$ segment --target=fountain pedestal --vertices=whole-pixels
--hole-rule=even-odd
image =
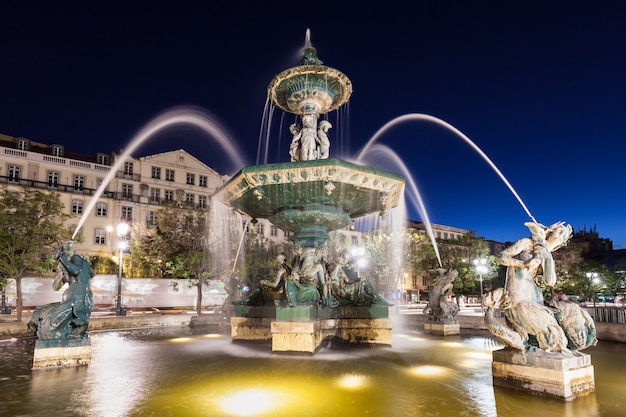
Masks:
[[[460,327],[459,322],[455,320],[437,321],[432,320],[428,320],[424,322],[424,332],[430,334],[446,336],[449,335],[460,335]]]
[[[542,350],[530,352],[524,352],[514,349],[505,348],[493,352],[492,373],[494,386],[498,386],[569,401],[581,395],[587,394],[595,391],[594,369],[591,363],[591,355],[578,352],[573,356],[557,353],[547,353]]]
[[[37,340],[35,346],[33,360],[33,369],[42,369],[56,367],[65,367],[86,366],[91,364],[91,344],[89,338],[75,340]]]

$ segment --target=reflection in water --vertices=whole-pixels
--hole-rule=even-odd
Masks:
[[[625,345],[605,342],[589,350],[596,370],[596,392],[568,403],[493,387],[491,380],[491,351],[501,346],[490,336],[454,336],[443,338],[412,332],[394,336],[393,347],[361,347],[334,345],[310,356],[300,356],[273,354],[269,345],[234,343],[224,335],[205,333],[205,329],[177,328],[92,333],[92,365],[83,368],[31,371],[33,342],[0,343],[0,415],[49,416],[52,409],[55,416],[118,417],[133,416],[300,416],[350,416],[417,417],[437,415],[507,417],[520,416],[520,410],[545,417],[596,416],[611,417],[624,416],[626,364],[621,359],[626,349]]]

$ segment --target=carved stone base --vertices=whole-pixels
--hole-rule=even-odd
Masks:
[[[460,335],[460,324],[456,321],[450,321],[446,322],[436,321],[427,320],[424,324],[424,332],[430,334],[447,336],[448,335]]]
[[[272,318],[238,317],[231,317],[231,339],[236,340],[256,341],[271,340],[272,336],[270,329]]]
[[[594,369],[591,363],[591,355],[578,352],[576,356],[570,356],[559,353],[548,353],[542,350],[531,352],[522,352],[515,349],[505,348],[493,352],[492,372],[493,378],[493,385],[537,394],[562,399],[567,401],[572,400],[579,396],[595,391]]]
[[[231,318],[231,336],[233,340],[252,341],[261,341],[272,340],[272,352],[300,352],[313,353],[319,349],[325,339],[336,338],[348,343],[357,344],[384,345],[392,346],[392,323],[388,316],[388,306],[352,307],[326,308],[315,306],[275,307],[260,307],[238,306],[238,315],[246,315]]]
[[[355,344],[386,345],[392,346],[392,323],[390,319],[340,319],[336,327],[337,330],[335,336],[345,342]]]
[[[65,367],[88,366],[91,362],[91,346],[90,339],[86,338],[77,340],[40,340],[36,341],[33,359],[33,369],[39,369]]]
[[[322,333],[319,321],[308,321],[304,322],[288,321],[275,321],[271,323],[272,343],[272,352],[303,352],[314,353],[320,347],[322,340]]]

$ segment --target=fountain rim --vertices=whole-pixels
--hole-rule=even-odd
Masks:
[[[295,112],[285,103],[280,102],[277,97],[276,92],[282,82],[290,78],[300,76],[312,74],[313,75],[323,75],[339,81],[342,87],[341,91],[337,91],[340,95],[333,98],[333,104],[318,113],[323,114],[339,109],[349,99],[352,93],[352,83],[348,77],[342,72],[332,67],[321,65],[298,65],[284,70],[276,75],[270,82],[267,88],[268,92],[268,96],[275,105],[285,112],[302,116],[303,112]]]
[[[216,189],[213,195],[216,196],[225,190],[229,185],[240,177],[250,174],[257,174],[264,171],[274,171],[279,170],[281,171],[293,169],[309,168],[333,166],[350,169],[364,173],[381,176],[387,179],[405,183],[406,179],[401,175],[336,158],[328,158],[315,160],[290,162],[282,162],[259,165],[253,165],[244,167],[236,173],[225,183]],[[257,185],[252,182],[251,185]]]

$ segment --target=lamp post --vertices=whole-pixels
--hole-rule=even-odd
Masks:
[[[487,259],[483,258],[475,259],[473,261],[476,271],[479,275],[480,287],[480,300],[481,312],[484,313],[483,294],[483,274],[488,272],[489,270],[487,266]]]
[[[125,311],[123,311],[122,306],[122,283],[123,261],[123,251],[127,248],[126,236],[128,232],[129,227],[127,223],[122,222],[117,225],[117,229],[116,229],[119,240],[118,239],[119,257],[119,269],[117,286],[116,307],[116,315],[121,316],[125,315]]]
[[[596,305],[596,301],[594,285],[595,283],[596,285],[599,281],[598,274],[597,272],[587,272],[586,275],[590,284],[590,289],[592,290],[593,306],[595,307]]]
[[[352,256],[355,260],[356,266],[357,264],[357,278],[360,278],[360,269],[361,267],[365,267],[367,265],[367,261],[364,256],[365,254],[365,249],[362,247],[357,246],[352,248],[351,253]]]

